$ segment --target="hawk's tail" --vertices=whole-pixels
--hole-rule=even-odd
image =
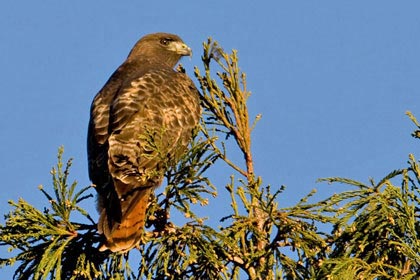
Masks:
[[[146,188],[135,191],[123,200],[117,201],[107,201],[107,205],[103,205],[98,224],[98,231],[105,236],[106,240],[100,248],[100,251],[104,251],[108,249],[114,252],[124,252],[129,250],[136,246],[140,240],[145,222],[148,203],[152,188]],[[119,205],[121,207],[115,207],[115,205]],[[119,215],[115,213],[123,213]]]

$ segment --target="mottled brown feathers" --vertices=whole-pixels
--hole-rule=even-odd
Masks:
[[[98,193],[98,210],[100,214],[98,229],[104,236],[103,250],[108,249],[115,252],[129,250],[137,245],[142,234],[149,197],[155,187],[160,185],[169,161],[176,160],[185,150],[191,138],[193,130],[197,124],[200,116],[200,110],[197,90],[190,78],[183,73],[175,72],[173,68],[182,56],[191,55],[191,49],[185,45],[177,35],[164,33],[156,33],[145,36],[136,43],[125,62],[117,69],[95,97],[92,103],[88,134],[88,149],[89,175]]]

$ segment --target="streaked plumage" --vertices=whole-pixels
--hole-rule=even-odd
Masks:
[[[186,46],[178,36],[165,33],[156,33],[145,36],[136,43],[125,62],[117,69],[93,100],[88,132],[88,149],[89,175],[98,193],[98,210],[100,214],[98,229],[105,237],[103,249],[109,249],[115,252],[129,250],[137,245],[143,229],[148,201],[153,189],[162,183],[164,173],[169,162],[178,158],[184,153],[200,117],[198,91],[188,76],[173,69],[182,56],[191,54],[191,49]]]

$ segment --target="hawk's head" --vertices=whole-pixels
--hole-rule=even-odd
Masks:
[[[191,48],[186,45],[179,36],[173,34],[165,33],[155,33],[144,36],[135,44],[128,57],[127,60],[148,60],[152,62],[157,62],[166,64],[173,68],[182,56],[191,56],[192,54]]]

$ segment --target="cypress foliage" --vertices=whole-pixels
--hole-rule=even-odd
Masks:
[[[45,209],[39,210],[21,198],[18,202],[10,201],[11,211],[5,215],[5,224],[0,226],[0,246],[7,246],[14,256],[0,259],[0,267],[12,265],[16,267],[14,279],[274,279],[415,279],[420,273],[420,243],[419,202],[420,166],[414,155],[409,155],[408,167],[393,171],[377,183],[372,178],[367,184],[346,178],[323,178],[318,181],[345,184],[349,189],[313,203],[315,192],[311,192],[292,207],[280,207],[277,200],[284,190],[283,186],[276,189],[264,184],[262,178],[255,174],[251,146],[252,132],[260,117],[250,118],[247,103],[250,94],[246,86],[246,75],[239,69],[237,52],[227,53],[214,41],[210,39],[203,44],[202,69],[195,68],[195,75],[201,89],[201,100],[204,111],[203,118],[188,151],[176,165],[171,166],[166,173],[166,186],[159,188],[150,201],[145,232],[138,248],[141,258],[134,264],[133,251],[123,254],[98,251],[99,238],[95,222],[80,205],[81,201],[95,202],[88,187],[79,189],[76,182],[69,183],[69,174],[72,161],[63,162],[63,148],[59,149],[57,166],[52,169],[52,189],[39,188],[45,197]],[[228,195],[230,199],[230,212],[218,218],[223,226],[213,227],[195,210],[213,202],[216,195]],[[213,184],[207,172],[215,164],[224,164],[231,169],[231,175],[222,186]],[[409,111],[407,114],[417,128],[411,136],[420,138],[420,125]],[[231,157],[231,149],[236,148],[242,156],[238,159]],[[184,217],[183,222],[174,223],[172,216]]]

